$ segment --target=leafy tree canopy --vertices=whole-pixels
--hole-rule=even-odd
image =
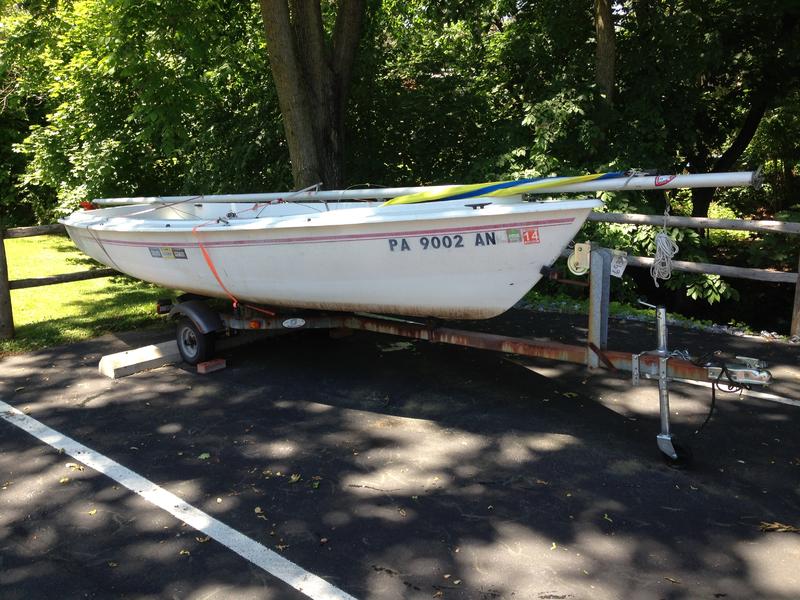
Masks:
[[[611,96],[598,85],[597,6],[578,0],[468,0],[464,2],[367,1],[363,26],[344,112],[345,145],[341,168],[346,185],[470,182],[511,177],[638,167],[668,171],[766,167],[766,190],[717,193],[717,205],[735,215],[797,217],[800,115],[800,6],[793,0],[627,0],[611,4],[614,42],[603,51],[614,53]],[[5,225],[47,221],[87,199],[108,196],[286,189],[292,186],[292,171],[277,90],[270,69],[270,44],[262,18],[263,2],[148,0],[3,0],[0,4],[0,197]],[[342,3],[321,0],[318,12],[307,0],[276,0],[269,5],[288,8],[296,28],[301,10],[321,15],[324,44],[331,45]],[[663,194],[608,194],[609,209],[660,213],[664,205]],[[737,249],[689,232],[681,242],[694,259],[735,258]],[[635,234],[607,226],[590,232],[620,247],[646,252],[654,232],[644,229]],[[705,214],[712,210],[710,193],[672,195],[673,212]],[[769,252],[788,264],[794,260],[777,242],[749,245],[750,262]],[[705,297],[730,297],[723,284],[707,282]],[[320,66],[306,59],[302,67],[311,71]],[[315,123],[315,136],[324,134],[325,124]],[[330,46],[316,55],[330,61]]]

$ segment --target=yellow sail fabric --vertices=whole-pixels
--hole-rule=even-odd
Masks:
[[[384,203],[383,206],[399,204],[408,204],[475,197],[500,197],[521,194],[550,187],[581,183],[609,176],[606,172],[572,177],[554,177],[538,179],[525,179],[519,180],[448,186],[445,190],[441,190],[411,194],[396,197]]]

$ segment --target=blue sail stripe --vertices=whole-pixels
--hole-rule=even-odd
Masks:
[[[489,185],[479,189],[450,196],[441,199],[452,200],[457,200],[470,198],[483,195],[502,189],[513,187],[518,185],[530,183],[544,179],[545,178],[532,178],[496,183],[498,184]]]

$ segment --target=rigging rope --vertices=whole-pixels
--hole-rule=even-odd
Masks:
[[[677,253],[679,249],[676,243],[669,235],[667,231],[667,220],[670,215],[670,210],[669,201],[667,198],[664,214],[664,223],[661,231],[656,234],[655,241],[655,250],[654,261],[650,269],[650,273],[656,287],[659,287],[658,279],[666,280],[670,279],[672,270],[672,259]]]

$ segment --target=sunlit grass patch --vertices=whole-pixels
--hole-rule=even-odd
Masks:
[[[164,322],[155,314],[156,299],[170,296],[171,292],[157,286],[126,277],[112,277],[11,291],[11,296],[16,335],[13,340],[0,340],[0,354],[25,351],[92,338],[109,332],[156,326]],[[67,237],[54,235],[4,240],[11,280],[46,276],[86,270],[100,265],[80,252]]]

